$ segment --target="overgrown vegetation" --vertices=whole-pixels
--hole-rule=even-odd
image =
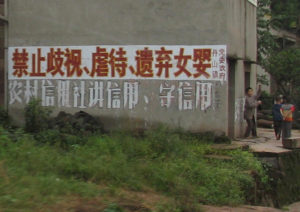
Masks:
[[[182,132],[174,132],[162,126],[154,130],[149,130],[142,136],[133,136],[127,133],[118,133],[103,135],[93,135],[82,137],[68,135],[67,137],[62,138],[65,134],[56,130],[47,129],[32,133],[27,133],[20,131],[10,131],[0,128],[0,211],[53,211],[55,207],[59,207],[59,211],[74,210],[84,203],[91,205],[90,201],[95,201],[92,205],[100,211],[162,211],[166,212],[187,211],[196,212],[201,210],[201,204],[236,205],[253,201],[255,180],[252,173],[256,173],[257,181],[266,182],[267,178],[260,162],[250,152],[239,150],[232,150],[228,151],[216,150],[211,146],[210,134],[204,135],[192,135]],[[133,201],[142,210],[132,210],[128,204]],[[160,196],[147,205],[151,195]],[[147,196],[142,200],[138,202],[138,196]],[[40,106],[30,105],[38,111]],[[143,193],[134,198],[133,193]]]
[[[270,110],[272,107],[274,103],[274,97],[266,92],[264,91],[261,93],[260,100],[262,100],[263,104],[258,107],[259,110]]]
[[[300,34],[300,2],[297,0],[258,0],[257,17],[257,48],[258,62],[263,68],[267,68],[268,64],[270,64],[269,58],[283,50],[292,47],[288,45],[278,37],[274,36],[271,29],[278,30],[286,30],[293,33]]]
[[[9,127],[11,122],[10,119],[10,118],[7,111],[2,107],[0,107],[0,125],[7,128],[8,127]]]
[[[257,48],[258,62],[272,77],[276,85],[276,95],[280,94],[289,97],[293,103],[300,107],[299,95],[300,87],[299,81],[300,77],[299,65],[300,63],[300,50],[295,43],[290,41],[283,36],[279,37],[274,36],[274,32],[287,32],[296,36],[300,34],[300,4],[299,0],[258,0],[257,19],[257,37],[258,35]],[[258,82],[265,84],[267,83],[262,76],[258,77]]]
[[[274,54],[269,58],[269,62],[267,68],[268,71],[272,76],[275,81],[278,88],[278,92],[286,96],[292,97],[295,102],[299,97],[299,93],[300,87],[299,83],[300,77],[300,48],[292,48],[290,49],[286,49]]]
[[[41,104],[41,101],[38,99],[32,99],[28,104],[25,108],[25,130],[30,133],[35,133],[48,129],[50,120],[49,116],[51,113],[52,112],[51,109],[46,107],[42,108],[40,104]]]
[[[272,19],[271,8],[270,10],[272,0],[258,0],[257,15],[257,59],[259,64],[265,69],[268,62],[268,58],[277,50],[279,46],[277,42],[276,41],[276,37],[271,33],[272,23]]]
[[[295,32],[300,29],[299,27],[300,25],[299,20],[300,8],[300,4],[299,0],[272,0],[271,9],[272,7],[272,24],[274,28],[278,28],[287,30]]]

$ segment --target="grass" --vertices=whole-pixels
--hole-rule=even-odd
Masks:
[[[61,146],[61,136],[52,136],[60,133],[45,131],[36,136],[20,132],[9,132],[0,127],[0,211],[42,211],[54,211],[53,206],[63,204],[59,211],[70,211],[78,204],[83,204],[94,200],[96,205],[107,212],[131,211],[128,202],[141,198],[140,202],[134,202],[146,208],[144,211],[179,211],[200,211],[201,204],[231,205],[243,204],[251,198],[251,192],[254,185],[254,180],[248,170],[255,171],[259,176],[261,181],[267,180],[261,164],[251,153],[239,150],[227,151],[213,150],[208,138],[173,132],[163,128],[148,132],[142,137],[134,137],[126,133],[116,133],[112,135],[101,135],[85,138],[85,142],[77,142],[78,138],[69,135],[63,143],[69,147]],[[222,160],[204,157],[209,154],[220,154],[230,156],[233,160]],[[150,201],[151,196],[158,196],[162,198],[151,198],[157,200]]]

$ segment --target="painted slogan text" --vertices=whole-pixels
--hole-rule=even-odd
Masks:
[[[129,46],[70,46],[48,47],[9,47],[9,69],[8,74],[9,104],[27,104],[32,97],[41,98],[43,106],[90,108],[94,107],[108,109],[125,109],[134,110],[141,101],[144,105],[149,103],[149,98],[146,91],[150,81],[159,80],[157,91],[157,102],[161,107],[170,108],[176,103],[179,110],[191,110],[195,109],[204,110],[213,105],[214,84],[227,81],[226,46],[219,45],[213,46],[141,46],[137,45]]]

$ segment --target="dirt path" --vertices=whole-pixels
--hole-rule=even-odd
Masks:
[[[221,207],[209,206],[205,206],[203,207],[205,212],[300,212],[300,202],[297,202],[287,207],[282,210],[274,208],[265,207],[255,206],[247,206],[249,205],[234,208],[232,207]]]

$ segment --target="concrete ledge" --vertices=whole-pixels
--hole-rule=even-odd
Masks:
[[[283,139],[282,142],[284,148],[293,149],[295,149],[300,148],[300,137],[290,137],[292,138]]]
[[[1,15],[0,16],[0,21],[4,22],[8,22],[8,20],[5,16]]]

